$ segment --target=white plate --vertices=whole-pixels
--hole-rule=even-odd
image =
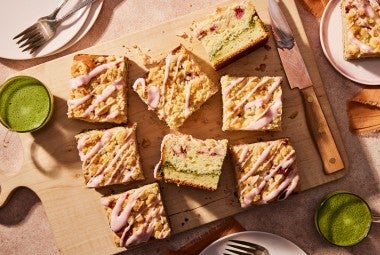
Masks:
[[[57,6],[60,1],[58,0],[12,0],[10,1],[3,1],[0,5],[0,29],[1,33],[0,42],[0,57],[11,59],[29,59],[44,56],[56,51],[69,42],[77,35],[85,23],[90,12],[91,6],[88,6],[78,11],[62,23],[58,28],[55,37],[50,41],[38,52],[32,55],[26,52],[22,52],[18,47],[12,38],[17,34],[35,22],[40,17],[50,14]],[[62,16],[70,10],[82,0],[69,0],[59,13],[58,17]]]
[[[103,4],[103,0],[98,0],[91,4],[90,12],[87,19],[85,23],[74,38],[73,38],[66,44],[64,46],[53,52],[48,54],[49,55],[57,54],[58,53],[62,51],[67,49],[77,43],[91,28],[95,22],[98,16]]]
[[[227,248],[228,240],[232,239],[246,241],[255,243],[264,247],[267,249],[270,255],[308,255],[296,245],[288,240],[284,238],[270,233],[254,231],[245,231],[232,234],[219,239],[211,244],[200,253],[200,255],[208,255],[223,254]]]
[[[327,4],[322,17],[320,27],[320,39],[324,54],[335,69],[350,80],[363,84],[372,85],[380,85],[380,58],[372,58],[347,61],[343,59],[343,46],[342,23],[340,4],[341,0],[332,0]]]

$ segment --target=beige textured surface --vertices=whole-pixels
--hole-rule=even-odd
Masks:
[[[317,20],[300,7],[300,12],[310,40],[329,97],[350,159],[350,171],[347,176],[340,180],[305,192],[291,198],[285,202],[257,208],[235,216],[246,229],[270,232],[280,235],[296,243],[309,254],[356,254],[361,253],[374,254],[380,249],[379,242],[380,230],[378,226],[373,226],[369,238],[359,245],[352,248],[339,248],[329,245],[319,237],[313,225],[313,214],[317,203],[321,197],[330,191],[338,189],[345,189],[356,193],[366,198],[375,213],[380,214],[379,176],[380,162],[379,138],[359,138],[349,134],[346,110],[346,101],[350,98],[362,87],[358,84],[352,83],[335,72],[324,57],[319,45],[318,30],[319,25]],[[94,27],[78,44],[62,53],[51,57],[36,60],[24,61],[16,61],[0,59],[0,80],[4,80],[8,76],[18,71],[96,44],[114,39],[121,34],[133,32],[158,23],[219,2],[220,1],[190,1],[179,8],[178,1],[168,1],[164,3],[155,1],[145,1],[144,6],[138,1],[105,1],[102,11]],[[37,197],[24,189],[15,193],[8,205],[0,210],[0,253],[9,254],[51,254],[58,253],[53,240],[43,208]],[[165,246],[178,247],[207,230],[208,225],[173,237],[167,241],[153,243],[131,251],[126,254],[152,254],[162,252]],[[97,31],[104,31],[101,35]]]

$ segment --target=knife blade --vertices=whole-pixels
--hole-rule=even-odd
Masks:
[[[327,121],[324,114],[313,87],[313,83],[310,76],[292,31],[277,1],[275,0],[268,0],[268,6],[269,14],[271,21],[271,25],[278,52],[291,89],[297,88],[300,90],[303,100],[307,124],[320,155],[323,163],[325,173],[330,174],[340,170],[344,169],[344,164],[337,147]]]

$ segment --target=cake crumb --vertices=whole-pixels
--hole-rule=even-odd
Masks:
[[[298,111],[296,111],[292,113],[289,117],[291,119],[295,119],[297,117],[298,113]]]
[[[185,39],[189,38],[189,36],[186,32],[182,32],[182,33],[176,35],[177,37],[181,37],[181,38]]]

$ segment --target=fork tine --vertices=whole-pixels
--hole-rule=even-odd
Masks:
[[[27,33],[23,35],[22,36],[16,43],[17,44],[19,44],[34,37],[38,34],[39,34],[39,29],[38,31],[37,27],[33,30],[31,30]]]
[[[257,251],[258,249],[251,247],[253,248],[237,245],[229,244],[227,245],[233,248],[248,252],[253,253]]]
[[[23,44],[18,47],[21,48],[22,48],[26,46],[27,45],[29,45],[37,41],[37,40],[41,40],[42,36],[38,33],[35,34],[31,37],[26,40]]]
[[[30,50],[30,53],[32,53],[41,46],[44,42],[43,37],[40,37],[39,40],[36,41],[31,44],[26,48],[22,50],[23,52],[26,51]]]
[[[237,240],[228,240],[231,242],[236,243],[241,245],[245,245],[256,249],[258,250],[265,251],[265,248],[257,244],[245,241]]]
[[[22,36],[23,36],[31,31],[36,29],[37,28],[36,24],[33,24],[33,25],[29,27],[14,37],[13,40],[14,40]]]
[[[226,249],[226,251],[232,252],[233,254],[242,255],[252,255],[252,253],[250,253],[242,251],[234,250],[230,249]]]

